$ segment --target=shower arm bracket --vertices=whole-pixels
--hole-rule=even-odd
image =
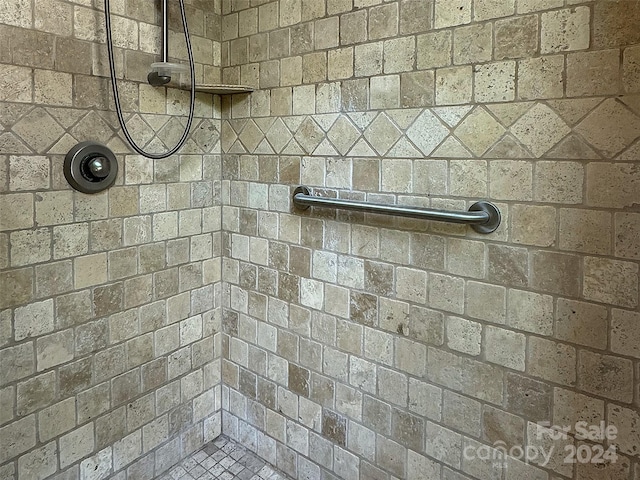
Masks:
[[[172,64],[168,63],[169,53],[169,38],[168,7],[168,0],[160,0],[161,8],[161,58],[159,63],[152,64],[152,71],[147,75],[147,80],[150,85],[157,87],[165,85],[171,82],[172,78],[171,73],[171,68]]]

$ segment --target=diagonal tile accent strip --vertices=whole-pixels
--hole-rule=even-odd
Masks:
[[[327,136],[329,140],[340,154],[345,155],[360,137],[360,133],[356,128],[346,117],[342,116],[335,122],[328,132]]]
[[[421,150],[424,155],[430,155],[435,149],[449,134],[449,129],[443,125],[441,121],[432,113],[426,109],[418,118],[410,128],[406,132],[408,138]]]
[[[612,157],[619,153],[634,142],[640,135],[640,119],[624,105],[615,99],[611,98],[602,103],[583,120],[575,129],[586,141],[600,151],[608,158]]]
[[[371,146],[381,155],[385,155],[389,150],[398,140],[403,135],[400,131],[390,119],[382,112],[370,125],[365,132],[365,137]]]
[[[249,121],[244,128],[240,134],[239,137],[240,140],[245,147],[249,153],[253,153],[263,138],[263,134],[253,121]]]
[[[524,114],[511,128],[513,134],[519,140],[538,158],[543,155],[563,138],[571,131],[564,121],[552,110],[547,106],[543,104],[537,104]]]
[[[454,131],[455,135],[460,139],[463,144],[477,156],[481,156],[504,134],[505,130],[484,108],[479,107],[466,117],[458,127]]]
[[[36,108],[22,118],[13,126],[12,130],[36,153],[44,153],[63,135],[64,129],[42,108]]]
[[[278,117],[266,133],[266,137],[271,146],[272,146],[275,153],[281,153],[285,146],[288,144],[292,137],[291,133],[282,120]]]

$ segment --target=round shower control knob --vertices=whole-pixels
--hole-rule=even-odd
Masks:
[[[116,158],[112,151],[107,147],[101,144],[94,142],[82,142],[71,149],[65,158],[64,167],[64,173],[67,180],[73,188],[83,193],[91,194],[98,193],[110,187],[115,182],[118,170],[118,166]]]
[[[110,164],[109,160],[104,157],[95,157],[88,161],[87,167],[91,175],[92,176],[97,179],[102,179],[108,176],[110,172]]]

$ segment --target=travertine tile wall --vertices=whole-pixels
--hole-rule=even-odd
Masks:
[[[179,156],[156,161],[132,155],[121,137],[112,105],[105,53],[102,2],[46,0],[2,0],[0,12],[0,479],[119,479],[151,479],[219,433],[221,424],[220,349],[220,177],[219,106],[207,95],[198,96],[193,134]],[[154,1],[112,1],[114,36],[125,114],[134,137],[149,150],[160,151],[172,145],[182,133],[188,100],[184,90],[155,90],[143,82],[158,49],[158,14]],[[115,186],[102,194],[88,196],[71,190],[62,175],[63,156],[77,141],[96,140],[109,145],[117,154],[121,170]],[[194,0],[187,5],[199,81],[219,78],[220,3]],[[180,32],[171,33],[172,49],[179,58],[185,55]]]
[[[254,94],[223,101],[223,269],[224,291],[223,430],[298,479],[640,479],[640,314],[639,309],[640,209],[640,2],[596,0],[279,0],[226,1],[222,5],[222,80],[259,86]],[[322,195],[463,210],[478,198],[499,204],[505,220],[498,232],[484,237],[465,227],[328,211],[293,212],[289,195],[301,183]],[[591,457],[598,444],[573,437],[577,421],[615,426],[619,432],[603,446],[618,448],[617,462],[565,464],[565,447],[585,445]],[[506,467],[468,457],[481,446],[556,447],[550,462],[543,464],[540,457],[527,464],[511,456]],[[572,427],[571,436],[554,442],[543,423]]]

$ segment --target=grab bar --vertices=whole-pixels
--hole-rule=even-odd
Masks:
[[[370,213],[416,218],[426,220],[463,224],[468,224],[477,232],[485,234],[492,233],[500,226],[501,216],[499,209],[492,203],[485,201],[479,201],[470,206],[467,212],[430,209],[409,206],[371,203],[360,201],[313,196],[308,188],[304,186],[298,186],[293,193],[293,204],[300,209],[305,210],[312,206],[324,208],[331,208],[358,211]]]

